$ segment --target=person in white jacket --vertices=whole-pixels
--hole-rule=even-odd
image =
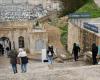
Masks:
[[[27,66],[28,60],[27,56],[26,51],[25,51],[21,48],[20,47],[18,57],[21,58],[21,67],[22,73],[26,72],[27,70]]]
[[[18,57],[23,57],[27,56],[26,51],[25,51],[21,48],[20,47]]]

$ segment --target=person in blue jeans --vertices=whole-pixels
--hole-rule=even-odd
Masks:
[[[26,55],[25,57],[21,57],[21,67],[22,73],[26,72],[27,71],[27,67],[28,59]]]
[[[22,73],[28,72],[27,71],[27,66],[28,60],[27,56],[26,51],[22,50],[24,49],[19,49],[19,52],[18,57],[20,58],[21,62],[21,67]]]
[[[12,67],[14,74],[17,73],[17,64],[12,64]]]
[[[48,63],[51,64],[53,63],[53,57],[52,56],[48,56]]]
[[[51,68],[52,68],[53,59],[54,49],[53,51],[53,46],[49,45],[51,46],[48,46],[47,54],[48,64],[49,64],[48,67]]]
[[[17,73],[17,51],[15,50],[11,50],[9,54],[10,59],[10,63],[11,63],[14,74]]]
[[[98,47],[98,54],[100,57],[100,44]]]

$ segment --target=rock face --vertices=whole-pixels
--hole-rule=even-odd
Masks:
[[[36,5],[36,6],[29,4],[22,3],[20,4],[1,4],[0,7],[0,21],[21,21],[25,20],[23,21],[28,20],[32,20],[43,17],[47,15],[47,9],[46,11],[43,7],[43,5]]]
[[[96,4],[100,7],[100,0],[94,0]]]
[[[63,63],[64,61],[62,59],[58,58],[54,60],[59,63]]]
[[[9,4],[13,3],[17,4],[15,3],[29,3],[35,5],[37,5],[42,4],[44,8],[46,8],[50,10],[57,9],[55,10],[59,10],[60,4],[58,3],[61,3],[57,0],[0,0],[0,4],[2,4],[7,3],[5,4],[11,3]]]

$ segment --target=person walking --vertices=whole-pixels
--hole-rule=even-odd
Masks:
[[[14,74],[17,73],[17,51],[13,49],[12,49],[9,54],[10,59],[10,63],[11,63]]]
[[[51,46],[48,46],[47,55],[48,62],[48,66],[51,70],[52,67],[53,59],[54,50],[53,52],[53,46],[49,45]]]
[[[98,47],[98,53],[96,58],[99,58],[98,63],[99,65],[100,63],[100,44]]]
[[[24,51],[21,47],[19,50],[18,58],[20,58],[21,62],[21,67],[22,73],[23,73],[27,72],[27,68],[28,58],[26,52],[27,51]]]
[[[72,54],[74,54],[74,60],[77,61],[78,59],[78,52],[80,52],[80,47],[75,44],[77,43],[74,43],[73,46]]]
[[[8,58],[9,57],[9,53],[10,51],[9,47],[6,48],[7,54]]]
[[[94,42],[92,45],[92,55],[93,65],[97,64],[97,60],[96,57],[98,52],[98,48]]]

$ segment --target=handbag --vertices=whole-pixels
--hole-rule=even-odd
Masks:
[[[21,64],[21,59],[17,57],[16,60],[17,60],[17,64]]]
[[[43,60],[43,62],[48,62],[48,60]]]

